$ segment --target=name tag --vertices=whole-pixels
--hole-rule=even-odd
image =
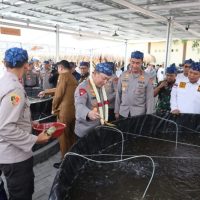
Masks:
[[[183,90],[186,86],[186,83],[184,82],[180,82],[179,84],[179,88],[183,88]]]

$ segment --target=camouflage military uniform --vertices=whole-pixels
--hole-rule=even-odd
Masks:
[[[163,113],[170,112],[170,101],[171,91],[174,83],[170,83],[172,84],[168,84],[165,88],[164,86],[162,89],[161,88],[158,94],[158,102],[156,108],[156,112],[159,113]],[[161,83],[163,82],[159,82],[158,87]]]

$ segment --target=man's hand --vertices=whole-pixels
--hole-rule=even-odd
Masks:
[[[87,115],[90,120],[95,120],[100,119],[100,114],[98,112],[97,108],[95,108],[89,112],[88,115]]]
[[[161,83],[158,87],[159,89],[163,89],[162,88],[167,86],[167,81],[165,80],[162,82]]]
[[[38,95],[38,97],[43,98],[45,96],[45,92],[43,91],[41,91]]]
[[[36,142],[38,144],[40,144],[48,142],[51,137],[52,136],[49,136],[47,135],[45,129],[43,132],[38,135],[38,138]]]
[[[181,114],[180,113],[180,110],[176,109],[174,110],[172,110],[171,113],[177,115]]]

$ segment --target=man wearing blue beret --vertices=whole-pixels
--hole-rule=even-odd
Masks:
[[[200,114],[200,64],[199,62],[195,63],[193,62],[189,70],[188,75],[188,81],[183,81],[177,80],[173,87],[171,94],[170,105],[171,103],[171,112],[174,114],[185,113]]]
[[[157,87],[154,90],[154,96],[155,98],[158,94],[158,102],[156,108],[157,115],[158,114],[164,114],[170,112],[170,96],[172,88],[176,80],[177,69],[175,65],[176,64],[173,64],[168,67],[167,66],[166,73],[166,77],[164,81],[159,82]]]
[[[153,113],[154,102],[153,91],[153,86],[152,81],[147,73],[142,70],[143,58],[144,57],[143,53],[139,51],[134,51],[136,52],[132,52],[131,56],[130,69],[123,73],[122,74],[119,79],[118,84],[116,96],[115,107],[115,113],[116,119],[120,117],[125,117],[145,114],[149,114]]]
[[[188,81],[188,73],[192,63],[195,62],[191,59],[188,59],[187,61],[186,59],[183,65],[183,73],[178,74],[176,78],[176,80],[184,81],[182,82]]]
[[[76,114],[75,133],[78,137],[82,137],[85,135],[93,128],[108,121],[108,100],[104,85],[108,82],[112,75],[113,69],[111,64],[106,62],[105,63],[101,63],[97,64],[95,70],[92,74],[88,79],[83,81],[77,88],[75,92],[75,106]]]
[[[90,66],[89,62],[81,62],[80,65],[79,69],[80,68],[81,79],[80,77],[79,83],[83,82],[85,80],[89,77],[89,66]]]
[[[5,52],[5,56],[4,61],[6,67],[6,71],[4,75],[0,80],[0,169],[4,174],[6,179],[9,195],[9,199],[16,200],[32,200],[32,195],[34,191],[34,182],[33,161],[33,157],[32,148],[35,143],[43,143],[48,141],[50,137],[44,131],[37,136],[31,134],[32,128],[31,124],[31,120],[30,105],[25,91],[22,85],[18,80],[22,78],[24,71],[28,64],[28,56],[27,51],[21,48],[14,47],[9,49]]]

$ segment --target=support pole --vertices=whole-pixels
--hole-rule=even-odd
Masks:
[[[59,60],[59,43],[60,45],[59,40],[59,25],[56,25],[56,62],[60,61]]]
[[[128,70],[127,69],[127,64],[128,66],[127,61],[127,46],[128,48],[127,38],[125,41],[125,57],[124,62],[125,60],[124,65],[124,71]]]
[[[168,20],[167,29],[167,35],[166,46],[166,50],[165,65],[165,72],[168,65],[169,66],[170,57],[171,47],[171,34],[172,22],[172,18],[171,16]]]

